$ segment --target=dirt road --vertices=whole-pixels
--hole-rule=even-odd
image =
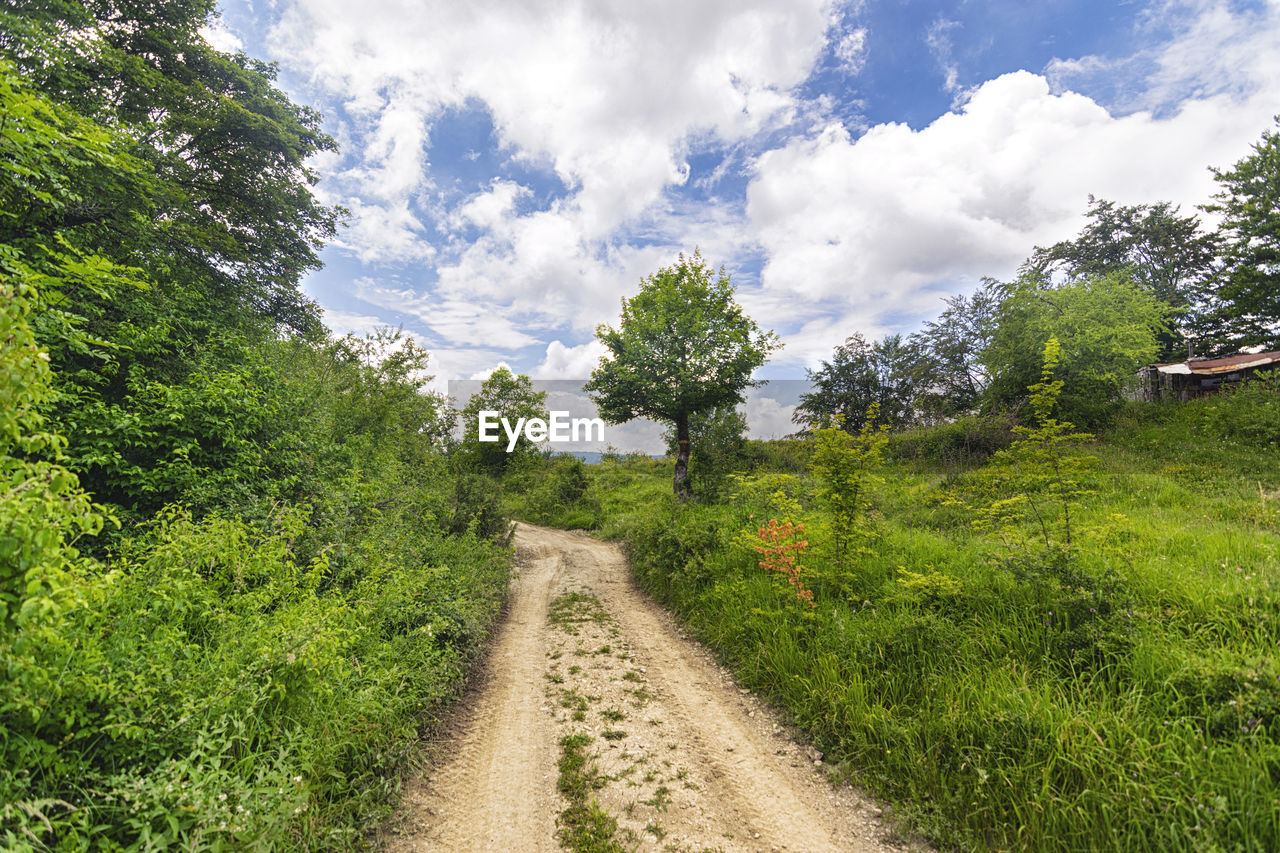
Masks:
[[[848,788],[832,788],[810,750],[791,741],[769,710],[735,684],[699,645],[685,638],[670,616],[635,588],[618,546],[584,536],[521,524],[516,535],[518,558],[508,615],[497,636],[482,683],[459,712],[433,770],[409,784],[399,811],[383,835],[391,851],[556,851],[558,819],[570,803],[557,787],[564,737],[580,734],[596,805],[617,823],[613,837],[624,849],[646,851],[902,851],[878,821],[876,806]]]

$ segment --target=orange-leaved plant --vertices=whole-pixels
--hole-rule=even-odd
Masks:
[[[757,532],[759,542],[753,545],[754,550],[762,556],[757,565],[767,570],[785,575],[789,584],[796,590],[796,598],[814,608],[813,592],[805,586],[800,577],[802,569],[799,559],[809,545],[808,540],[798,538],[804,531],[804,525],[789,520],[781,522],[776,518],[771,518],[767,525],[761,526]]]

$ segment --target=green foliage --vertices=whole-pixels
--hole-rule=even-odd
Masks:
[[[95,181],[85,187],[78,206],[27,223],[35,232],[64,231],[78,247],[91,247],[118,262],[140,262],[154,282],[189,290],[195,304],[185,305],[189,316],[205,309],[230,326],[245,320],[283,331],[319,332],[317,308],[297,289],[300,276],[319,265],[315,250],[333,232],[336,213],[319,204],[309,189],[317,177],[306,165],[313,153],[334,149],[334,141],[320,131],[320,114],[291,102],[274,84],[275,68],[263,62],[219,53],[198,33],[216,11],[211,0],[174,4],[129,4],[110,6],[66,0],[17,0],[5,8],[0,55],[14,63],[40,91],[101,127],[116,128],[134,156],[145,162],[148,179],[144,192],[124,192]]]
[[[830,526],[834,561],[843,574],[850,571],[852,554],[869,554],[869,545],[876,537],[870,514],[872,507],[871,490],[884,481],[877,470],[883,460],[883,452],[888,440],[886,433],[889,425],[877,425],[878,405],[873,403],[866,413],[862,426],[855,436],[844,429],[838,415],[830,426],[814,430],[811,439],[813,449],[809,463],[810,471],[818,485],[815,494],[826,511]]]
[[[1063,380],[1052,378],[1059,363],[1060,345],[1056,338],[1050,337],[1043,350],[1043,364],[1040,380],[1029,388],[1028,406],[1034,426],[1017,425],[1013,428],[1017,438],[1008,448],[995,454],[992,468],[995,473],[992,491],[996,496],[982,508],[977,525],[980,530],[993,532],[1000,536],[1010,550],[1026,551],[1030,563],[1071,561],[1073,545],[1072,513],[1091,490],[1082,482],[1093,458],[1070,451],[1082,442],[1091,438],[1091,434],[1076,432],[1070,422],[1056,420],[1055,409],[1063,388]],[[1032,538],[1024,537],[1027,526],[1034,528]]]
[[[663,268],[643,281],[639,293],[624,301],[618,329],[601,324],[596,335],[609,349],[584,387],[598,406],[603,419],[616,425],[642,416],[673,423],[678,449],[673,489],[677,495],[688,496],[687,477],[690,419],[693,415],[740,403],[753,371],[781,344],[775,333],[762,331],[734,301],[734,290],[723,268],[715,280],[697,251],[687,261],[682,253],[675,267]]]
[[[743,467],[746,460],[747,441],[745,437],[747,426],[745,415],[734,406],[724,406],[690,416],[689,427],[690,461],[689,466],[689,482],[693,492],[703,498],[714,499],[722,494],[728,482],[729,475]],[[679,452],[676,430],[670,427],[663,435],[670,456],[676,457]]]
[[[951,418],[973,412],[979,404],[990,377],[980,358],[993,333],[994,314],[999,301],[996,291],[997,283],[985,278],[983,284],[971,296],[957,295],[946,299],[947,307],[936,320],[926,322],[921,331],[910,336],[906,345],[915,353],[912,375],[914,404],[922,421],[928,423]]]
[[[49,365],[25,322],[30,301],[16,291],[5,301],[0,334],[5,399],[0,466],[12,486],[0,506],[4,571],[1,589],[8,616],[0,640],[8,680],[0,692],[0,839],[7,848],[175,846],[197,849],[257,846],[350,847],[385,809],[420,727],[457,689],[466,661],[483,639],[502,595],[507,554],[486,539],[507,532],[490,487],[476,490],[490,502],[491,516],[468,512],[460,525],[455,493],[466,480],[449,474],[446,461],[430,449],[438,399],[419,394],[426,354],[387,335],[312,345],[284,341],[256,369],[273,389],[266,417],[273,430],[245,444],[269,462],[236,492],[239,518],[167,509],[144,527],[125,527],[104,567],[77,557],[75,537],[97,531],[104,522],[65,467],[21,458],[28,452],[54,453],[62,440],[37,413],[48,392]]]
[[[512,451],[508,453],[509,439],[504,428],[499,425],[488,434],[498,436],[498,441],[479,442],[479,415],[481,411],[499,412],[490,423],[500,423],[500,418],[506,418],[513,430],[521,419],[539,418],[545,421],[549,416],[545,402],[546,392],[534,392],[531,378],[523,374],[515,375],[504,366],[493,372],[482,384],[478,392],[472,396],[460,413],[463,436],[459,451],[471,463],[491,473],[499,474],[518,459],[538,452],[538,447],[521,432]]]
[[[1,14],[0,145],[4,146],[0,250],[43,279],[34,330],[51,357],[55,391],[45,410],[56,430],[66,436],[65,460],[92,496],[139,520],[171,501],[191,499],[201,505],[226,506],[263,481],[262,438],[272,430],[272,384],[258,353],[286,334],[322,338],[317,307],[298,290],[301,276],[318,265],[317,249],[338,215],[315,201],[307,158],[333,146],[312,110],[292,104],[273,84],[274,68],[242,57],[227,57],[212,49],[198,32],[214,12],[213,3],[135,4],[118,8],[58,0],[9,4]]]
[[[920,460],[923,464],[952,471],[984,462],[996,452],[1005,448],[1013,441],[1013,419],[1007,415],[998,414],[990,416],[969,415],[930,427],[891,434],[888,448],[889,454],[900,458]]]
[[[0,642],[12,628],[50,615],[66,604],[66,573],[78,555],[73,545],[80,536],[99,533],[106,517],[81,489],[75,474],[59,464],[29,459],[37,452],[58,458],[66,439],[50,430],[40,411],[52,393],[48,355],[38,347],[29,323],[33,288],[12,279],[0,278]]]
[[[1198,411],[1205,429],[1223,437],[1240,441],[1247,447],[1280,447],[1280,370],[1257,373],[1248,380],[1233,387],[1224,387],[1219,394],[1207,398]]]
[[[314,111],[291,104],[273,85],[270,66],[214,52],[197,32],[213,12],[213,3],[94,5],[57,1],[9,3],[0,14],[0,668],[0,847],[7,849],[351,849],[384,811],[421,730],[457,688],[502,599],[509,553],[498,541],[508,530],[490,484],[474,486],[438,450],[448,426],[443,400],[423,391],[427,353],[396,331],[330,340],[297,285],[336,216],[312,198],[306,158],[331,146]]]
[[[1245,345],[1263,345],[1269,349],[1280,349],[1280,211],[1280,130],[1265,130],[1260,141],[1254,144],[1252,153],[1240,160],[1229,170],[1211,169],[1220,187],[1213,204],[1205,206],[1205,210],[1223,216],[1222,230],[1226,239],[1225,258],[1227,267],[1212,298],[1209,335],[1227,349],[1236,349]]]
[[[1055,336],[1062,344],[1059,374],[1064,383],[1059,406],[1072,419],[1084,423],[1098,423],[1114,412],[1122,386],[1140,366],[1153,360],[1158,350],[1157,335],[1166,325],[1169,308],[1122,275],[1109,275],[1069,280],[1057,285],[1026,275],[1005,286],[1005,292],[997,312],[995,332],[980,357],[993,378],[984,395],[987,409],[1010,406],[1024,401],[1027,387],[1035,383],[1040,373],[1039,355],[1046,340]]]
[[[562,738],[560,742],[562,753],[558,763],[558,787],[568,802],[568,807],[557,816],[557,836],[564,848],[575,853],[620,853],[625,849],[615,837],[617,830],[617,821],[600,807],[594,797],[594,791],[603,786],[607,780],[597,770],[594,759],[585,753],[585,748],[593,738],[584,734],[571,734]]]
[[[514,471],[510,471],[504,479],[502,486],[512,513],[535,523],[570,529],[593,529],[598,526],[600,509],[599,499],[584,462],[579,458],[568,455],[531,456]]]
[[[836,349],[830,362],[824,361],[817,371],[807,371],[812,390],[803,395],[792,419],[810,430],[838,417],[844,429],[854,432],[862,429],[867,411],[874,405],[883,423],[897,427],[911,423],[915,418],[917,358],[914,349],[896,334],[869,344],[860,333],[855,333]]]
[[[200,849],[289,846],[348,848],[361,837],[362,823],[380,813],[421,726],[456,689],[465,655],[475,648],[498,605],[505,571],[504,553],[470,539],[448,542],[411,513],[385,514],[358,545],[359,579],[347,590],[332,586],[331,546],[307,563],[297,562],[293,546],[309,521],[303,509],[285,509],[265,532],[230,519],[195,520],[184,511],[165,511],[148,537],[134,541],[108,572],[80,573],[75,580],[85,605],[55,618],[30,620],[2,641],[10,678],[0,691],[0,798],[16,807],[0,820],[0,835],[9,849],[26,841],[58,847],[179,846]]]
[[[1085,569],[1080,552],[1079,518],[1085,497],[1094,493],[1087,480],[1098,459],[1074,450],[1093,435],[1075,432],[1072,424],[1053,417],[1063,383],[1053,378],[1060,351],[1056,337],[1046,343],[1040,381],[1030,387],[1029,405],[1035,426],[1014,426],[1017,439],[1006,449],[996,453],[988,470],[986,497],[977,510],[974,526],[978,531],[995,535],[1003,545],[996,562],[1035,589],[1050,634],[1045,653],[1073,671],[1105,664],[1127,647],[1128,622],[1121,615],[1125,594],[1117,572],[1108,565],[1099,578]],[[1115,514],[1095,533],[1094,540],[1103,544],[1126,519]]]
[[[1202,231],[1198,217],[1179,215],[1179,207],[1166,202],[1128,206],[1090,197],[1087,225],[1074,240],[1059,242],[1048,248],[1037,247],[1022,269],[1038,278],[1060,270],[1070,279],[1118,274],[1129,275],[1140,288],[1173,309],[1178,327],[1161,331],[1159,360],[1179,360],[1186,357],[1185,337],[1197,327],[1204,289],[1215,272],[1221,241],[1218,234]]]

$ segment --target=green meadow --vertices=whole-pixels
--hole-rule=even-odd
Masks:
[[[1006,424],[970,420],[886,437],[881,462],[869,465],[866,514],[838,559],[829,501],[811,470],[812,440],[752,443],[712,499],[680,503],[671,496],[670,461],[613,457],[594,467],[557,459],[517,510],[539,521],[582,527],[625,540],[640,584],[673,610],[751,687],[784,708],[840,776],[889,800],[901,821],[945,847],[988,850],[1182,850],[1265,851],[1280,848],[1280,749],[1275,738],[1280,697],[1280,399],[1261,383],[1245,393],[1168,406],[1134,406],[1106,430],[1063,451],[1081,470],[1071,501],[1072,549],[1068,567],[1051,570],[1063,536],[1059,517],[1048,548],[1036,518],[992,528],[990,506],[1021,491],[1052,521],[1054,496],[1033,479],[1010,473],[1015,436]],[[814,595],[812,608],[781,573],[761,568],[760,527],[775,517],[803,525],[799,578]]]

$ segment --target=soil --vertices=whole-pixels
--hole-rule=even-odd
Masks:
[[[925,847],[895,834],[874,802],[848,786],[833,786],[819,752],[794,740],[779,716],[733,680],[700,645],[686,637],[670,615],[635,587],[619,546],[579,534],[520,524],[516,533],[517,559],[506,619],[498,630],[480,682],[458,710],[426,773],[409,781],[400,807],[381,835],[390,851],[558,851],[557,819],[568,803],[557,787],[561,737],[585,733],[597,783],[595,802],[617,821],[616,840],[628,851],[898,851]]]

